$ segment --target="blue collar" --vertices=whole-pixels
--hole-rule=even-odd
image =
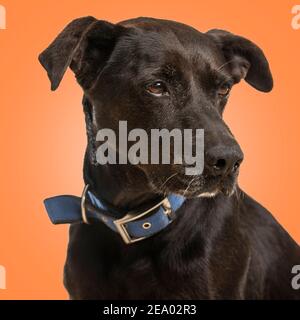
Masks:
[[[161,231],[174,221],[175,217],[175,211],[180,208],[185,200],[182,196],[171,194],[150,208],[142,212],[128,212],[123,218],[117,219],[111,216],[108,209],[92,192],[88,191],[88,185],[86,185],[81,198],[76,196],[66,195],[52,197],[43,201],[51,221],[54,224],[79,223],[90,223],[94,220],[103,222],[108,227],[112,230],[120,234],[126,244],[133,243],[145,239]]]

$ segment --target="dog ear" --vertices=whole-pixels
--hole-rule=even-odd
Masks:
[[[69,66],[75,74],[78,82],[83,88],[87,89],[95,78],[105,63],[112,51],[117,37],[123,27],[101,20],[98,20],[90,16],[76,19],[69,23],[65,28],[56,38],[39,56],[39,61],[46,70],[51,83],[51,90],[57,90],[66,70]]]
[[[271,72],[269,66],[269,64],[263,52],[259,47],[249,40],[226,31],[217,29],[207,31],[207,33],[215,42],[222,51],[229,66],[233,77],[236,83],[243,79],[256,89],[265,92],[271,91],[273,87],[273,81]]]

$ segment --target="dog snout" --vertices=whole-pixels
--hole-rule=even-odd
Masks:
[[[229,174],[233,173],[237,171],[240,165],[243,160],[243,155],[242,151],[238,145],[236,144],[229,146],[215,146],[210,148],[206,153],[206,157],[205,162],[206,166],[212,175],[217,176],[225,176]]]

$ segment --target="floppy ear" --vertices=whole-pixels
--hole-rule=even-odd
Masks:
[[[39,56],[39,61],[46,70],[51,83],[51,90],[57,89],[68,67],[72,69],[76,76],[77,80],[82,87],[86,89],[90,86],[97,75],[105,63],[113,49],[117,36],[123,27],[115,25],[105,21],[96,19],[90,16],[76,19],[69,23],[65,28],[47,48]]]
[[[207,32],[208,35],[212,38],[223,53],[236,83],[243,79],[256,89],[265,92],[271,91],[273,87],[273,81],[268,62],[263,52],[259,47],[249,40],[231,33],[223,30],[214,29]]]

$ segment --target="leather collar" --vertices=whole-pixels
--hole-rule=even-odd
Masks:
[[[173,222],[176,217],[175,211],[179,209],[186,199],[178,195],[172,194],[161,200],[151,207],[141,211],[131,211],[121,218],[117,219],[111,215],[107,206],[90,191],[88,189],[88,185],[86,185],[81,197],[66,195],[57,196],[45,199],[44,203],[50,219],[53,224],[92,223],[99,220],[116,233],[119,233],[125,243],[130,244],[145,239],[158,233],[164,229]]]

